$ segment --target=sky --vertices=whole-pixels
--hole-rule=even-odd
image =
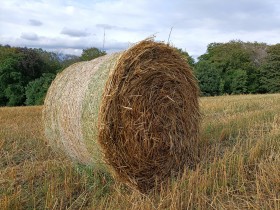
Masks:
[[[231,40],[254,41],[270,44],[280,43],[280,0],[274,0],[75,0],[0,0],[0,44],[13,46],[37,48],[68,54],[81,55],[83,48],[96,47],[111,52],[120,51],[126,49],[133,44],[151,36],[155,36],[157,41],[169,42],[174,46],[182,49],[195,57],[205,53],[209,43],[218,42],[227,42]]]

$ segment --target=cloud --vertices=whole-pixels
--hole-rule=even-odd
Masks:
[[[167,41],[172,26],[170,41],[173,45],[187,51],[192,55],[199,55],[205,52],[208,44],[212,42],[226,42],[235,39],[239,39],[243,41],[256,41],[271,44],[279,43],[280,23],[280,4],[278,0],[237,0],[233,1],[215,0],[178,0],[174,1],[162,0],[133,0],[97,0],[93,1],[87,0],[74,1],[54,0],[15,0],[1,2],[0,13],[0,26],[6,30],[0,30],[0,44],[6,44],[33,47],[41,47],[47,49],[70,49],[67,51],[80,52],[83,48],[94,47],[103,48],[104,28],[106,33],[105,40],[105,49],[109,51],[121,50],[127,48],[128,43],[135,43],[156,33],[156,40]]]
[[[105,42],[105,49],[104,49],[105,51],[110,53],[111,52],[121,51],[128,48],[129,47],[131,43],[127,42],[122,42],[114,40],[109,40],[111,41]]]
[[[84,30],[80,30],[67,28],[63,28],[61,32],[61,34],[67,35],[71,37],[85,37],[90,35],[90,33],[89,33]]]
[[[95,47],[99,49],[103,49],[103,42],[95,39],[89,39],[85,37],[74,39],[68,38],[67,40],[63,37],[53,37],[39,36],[35,34],[31,33],[22,33],[19,40],[19,38],[10,39],[9,37],[0,37],[0,44],[4,45],[4,43],[13,46],[25,47],[26,46],[33,48],[40,48],[51,51],[57,51],[69,53],[72,52],[76,55],[80,55],[83,49],[86,49],[91,47]],[[120,51],[128,48],[129,44],[128,42],[123,42],[115,40],[107,40],[105,43],[104,50],[110,53]]]
[[[96,27],[99,28],[103,28],[109,30],[113,29],[118,30],[129,31],[133,31],[133,30],[126,27],[122,27],[108,24],[96,24]]]
[[[38,41],[39,39],[38,35],[35,33],[22,33],[20,37],[20,38],[31,41]]]
[[[179,0],[169,9],[166,15],[170,17],[170,19],[176,22],[181,27],[187,26],[191,27],[207,28],[211,30],[217,30],[224,33],[235,31],[253,31],[268,30],[279,27],[279,8],[274,4],[277,3],[273,0],[261,1],[263,0],[247,1],[240,0],[232,1],[213,0],[191,1],[181,1]]]
[[[40,26],[44,24],[41,22],[41,21],[33,19],[29,19],[29,24],[33,26]]]
[[[96,24],[96,27],[101,28],[108,29],[112,29],[117,27],[112,25],[106,24]]]

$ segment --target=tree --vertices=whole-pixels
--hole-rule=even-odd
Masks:
[[[259,92],[260,83],[259,70],[259,66],[263,61],[266,54],[264,51],[267,47],[262,42],[261,44],[255,43],[246,43],[239,41],[231,41],[227,43],[212,43],[208,45],[207,52],[199,57],[198,64],[203,61],[209,62],[210,66],[214,66],[220,73],[221,78],[220,87],[221,94],[224,93],[230,94],[255,93]]]
[[[212,65],[207,61],[200,61],[195,67],[195,74],[199,82],[200,89],[203,95],[208,96],[220,95],[219,94],[220,92],[221,78],[219,70],[213,65]]]
[[[268,48],[268,54],[267,58],[265,62],[260,69],[261,79],[261,86],[265,92],[275,93],[276,92],[280,92],[280,44],[275,44],[277,45],[273,45]]]
[[[55,74],[60,71],[62,70],[63,66],[62,62],[60,59],[59,54],[53,52],[49,52],[45,51],[40,48],[41,49],[32,49],[39,55],[40,59],[42,62],[43,63],[40,70],[40,76],[44,73],[51,73]]]
[[[8,100],[6,105],[9,106],[15,106],[22,105],[25,98],[24,90],[24,86],[23,85],[19,83],[14,83],[16,84],[9,84],[6,88],[5,90],[5,94]]]
[[[43,104],[47,91],[51,83],[55,77],[55,74],[49,73],[44,73],[41,77],[36,79],[33,81],[29,82],[25,89],[26,99],[25,104],[28,105],[39,105]]]
[[[0,106],[10,106],[23,105],[26,100],[26,87],[29,82],[41,77],[44,73],[50,73],[55,75],[62,67],[58,57],[55,53],[46,52],[41,49],[18,48],[7,46],[0,46]]]
[[[242,94],[247,93],[247,79],[248,79],[246,71],[245,71],[241,69],[238,69],[233,72],[231,87],[231,90],[233,94]]]
[[[77,55],[73,55],[65,54],[67,55],[63,55],[63,59],[61,61],[62,69],[59,71],[61,71],[71,65],[75,63],[80,61],[80,57],[76,56]]]
[[[175,48],[187,62],[193,69],[195,65],[195,60],[185,51],[183,51],[183,50],[179,48]]]
[[[81,56],[81,60],[84,61],[88,61],[107,54],[105,53],[107,52],[97,49],[99,48],[91,47],[93,48],[84,49]]]
[[[0,105],[6,105],[10,106],[21,105],[24,100],[24,81],[22,73],[19,69],[19,66],[18,61],[15,57],[11,57],[6,59],[0,63]]]

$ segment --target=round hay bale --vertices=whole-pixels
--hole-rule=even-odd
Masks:
[[[198,96],[199,92],[196,80],[186,62],[175,49],[163,43],[158,43],[151,40],[144,40],[124,52],[104,56],[88,62],[80,62],[69,67],[57,76],[50,88],[46,97],[43,114],[44,118],[46,136],[52,146],[61,149],[74,159],[85,164],[91,164],[98,168],[104,168],[111,171],[116,178],[143,192],[147,192],[157,184],[166,181],[168,177],[176,176],[193,163],[197,150],[200,113],[199,112]]]

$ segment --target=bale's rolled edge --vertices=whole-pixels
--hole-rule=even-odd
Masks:
[[[90,151],[91,156],[92,160],[90,164],[95,168],[101,169],[103,170],[107,170],[101,155],[100,147],[97,141],[98,135],[98,126],[97,128],[99,110],[103,92],[104,92],[104,88],[110,74],[114,69],[116,63],[121,54],[122,53],[114,53],[107,56],[107,58],[102,60],[99,65],[97,70],[92,76],[89,83],[83,100],[82,113],[82,119],[81,117],[82,124],[82,128],[81,126],[83,136],[83,140],[88,151]]]
[[[143,192],[146,192],[154,188],[157,182],[161,183],[166,181],[168,177],[180,175],[185,168],[192,165],[197,153],[199,125],[200,117],[198,100],[199,92],[197,82],[190,68],[186,62],[175,49],[165,44],[154,42],[151,40],[146,40],[134,46],[122,54],[106,83],[101,105],[99,116],[99,136],[98,141],[102,148],[102,152],[104,156],[104,160],[109,166],[116,178]]]

